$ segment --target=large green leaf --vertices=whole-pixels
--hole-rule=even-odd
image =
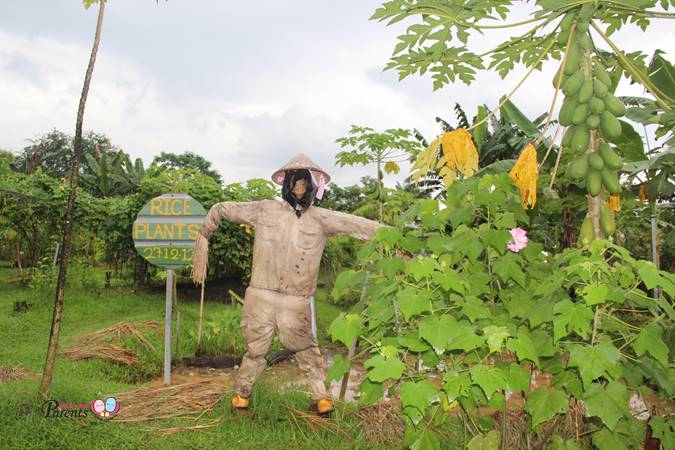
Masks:
[[[539,424],[545,422],[553,417],[556,413],[563,413],[567,411],[569,403],[568,396],[561,391],[557,390],[550,391],[545,387],[541,387],[529,394],[525,406],[525,410],[532,416],[532,427],[535,427]]]
[[[468,450],[499,450],[500,435],[498,431],[492,430],[485,435],[481,434],[478,434],[471,439],[468,444],[467,447]]]
[[[540,133],[538,128],[508,99],[505,100],[503,96],[499,102],[503,101],[500,111],[503,119],[505,118],[513,123],[529,137],[534,138],[538,137]]]
[[[592,441],[595,446],[600,450],[629,450],[624,443],[624,439],[618,434],[612,432],[605,428],[603,428],[598,431],[592,435]]]
[[[412,260],[405,263],[406,268],[406,272],[412,275],[415,279],[418,282],[427,277],[431,276],[435,269],[437,265],[436,261],[432,258],[426,257],[419,257],[413,260]]]
[[[483,335],[485,336],[490,352],[491,353],[495,352],[500,351],[503,346],[505,339],[511,336],[507,328],[503,326],[497,326],[491,325],[483,328]]]
[[[329,330],[333,342],[338,341],[349,347],[353,342],[362,332],[362,324],[360,316],[356,314],[349,314],[341,313],[332,323]]]
[[[446,350],[449,341],[453,334],[452,331],[457,323],[456,319],[453,316],[446,314],[438,316],[430,316],[426,318],[420,323],[419,330],[419,334],[420,338],[424,339],[432,345],[436,352],[440,353]]]
[[[598,304],[605,302],[609,293],[609,287],[604,284],[597,283],[585,286],[582,291],[582,296],[588,305],[590,306]]]
[[[384,394],[384,390],[383,383],[379,382],[373,382],[368,378],[364,378],[361,383],[359,387],[359,391],[361,394],[359,401],[360,404],[373,404],[377,402]]]
[[[508,383],[502,370],[499,368],[492,366],[487,366],[483,364],[478,364],[470,368],[470,373],[473,383],[479,385],[489,400],[495,392],[507,389]]]
[[[556,342],[570,333],[575,332],[584,339],[587,337],[593,317],[593,310],[584,304],[574,303],[566,299],[555,304],[553,309],[554,313],[554,341]]]
[[[630,414],[628,410],[629,393],[624,385],[615,381],[610,381],[605,388],[600,383],[593,383],[585,390],[583,399],[588,416],[596,416],[600,418],[610,430],[614,430],[616,425],[620,418]]]
[[[665,367],[668,367],[668,362],[669,348],[663,341],[661,336],[663,331],[657,324],[651,324],[641,329],[637,338],[632,344],[637,356],[643,356],[646,352],[650,354]]]
[[[399,358],[394,356],[384,357],[383,355],[377,354],[369,359],[364,363],[364,367],[370,369],[367,376],[371,381],[378,382],[382,382],[388,379],[399,380],[406,369],[406,365],[401,362]]]
[[[653,432],[653,437],[659,439],[664,448],[669,449],[675,448],[675,421],[671,419],[667,420],[662,416],[653,416],[649,422]]]
[[[401,387],[400,392],[400,398],[403,406],[406,407],[410,406],[415,408],[424,415],[427,409],[433,402],[438,400],[438,392],[435,386],[427,380],[423,380],[418,382],[410,381],[405,382]]]
[[[412,316],[431,310],[431,292],[427,290],[421,289],[419,290],[411,287],[407,287],[396,293],[397,305],[403,315],[405,321],[409,321]]]
[[[613,141],[627,162],[641,161],[647,159],[645,155],[643,142],[642,138],[629,123],[621,120],[620,121],[622,128],[622,132],[621,136]]]
[[[579,345],[575,344],[570,346],[570,357],[568,365],[571,367],[577,367],[584,386],[588,387],[592,381],[602,376],[612,379],[617,378],[621,373],[620,359],[621,355],[618,349],[612,344],[611,339],[603,336],[595,346],[583,345]]]
[[[521,362],[525,360],[532,361],[537,367],[539,364],[539,360],[536,348],[528,332],[525,328],[520,328],[518,331],[517,337],[509,339],[507,343],[507,349],[515,352]]]
[[[443,389],[451,402],[458,398],[466,395],[471,384],[471,381],[466,373],[461,374],[453,370],[448,370],[443,377],[444,382]]]

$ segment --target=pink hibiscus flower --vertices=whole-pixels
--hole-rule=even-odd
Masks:
[[[508,249],[514,252],[518,252],[522,249],[526,247],[528,242],[527,234],[526,230],[519,227],[517,227],[510,230],[510,233],[512,237],[513,241],[506,245]]]

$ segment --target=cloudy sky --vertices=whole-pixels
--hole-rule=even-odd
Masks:
[[[415,77],[398,82],[395,72],[382,72],[401,29],[367,20],[381,2],[374,0],[311,1],[307,0],[246,2],[191,0],[108,0],[102,38],[85,116],[85,129],[104,133],[125,151],[148,162],[162,151],[176,152],[193,151],[209,159],[227,183],[268,175],[296,153],[303,151],[331,173],[339,185],[355,183],[363,175],[372,174],[372,168],[335,168],[336,138],[345,135],[352,123],[377,128],[418,128],[429,138],[438,133],[434,116],[452,118],[451,107],[458,101],[472,115],[479,104],[494,105],[501,95],[509,91],[524,73],[522,67],[504,80],[485,72],[469,87],[459,83],[432,93],[430,79]],[[0,148],[19,152],[28,141],[55,128],[73,134],[77,104],[94,34],[97,7],[85,10],[79,0],[0,0]],[[646,34],[632,27],[617,34],[614,40],[627,51],[663,49],[672,61],[675,50],[672,24],[661,20]],[[549,84],[554,68],[545,65],[544,73],[535,72],[513,100],[532,117],[548,109],[553,92]],[[485,35],[476,49],[492,47],[506,38],[503,30]],[[643,91],[625,83],[619,90],[620,95],[640,95]],[[529,7],[519,6],[510,21],[528,16]]]

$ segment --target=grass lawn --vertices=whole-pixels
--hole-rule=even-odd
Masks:
[[[144,429],[194,425],[184,420],[165,420],[132,424],[101,421],[91,416],[83,418],[44,418],[41,404],[37,400],[37,390],[46,352],[53,308],[53,290],[41,292],[7,283],[7,278],[15,272],[7,268],[1,268],[0,277],[0,367],[20,367],[36,374],[34,378],[0,383],[0,449],[48,448],[52,449],[141,448],[153,449],[184,448],[206,449],[213,448],[259,449],[264,448],[377,448],[363,436],[352,405],[339,405],[336,424],[349,438],[338,432],[315,430],[300,420],[297,426],[284,406],[306,411],[309,399],[300,393],[279,393],[259,382],[254,391],[255,416],[251,417],[231,416],[228,394],[200,424],[220,417],[224,421],[216,426],[196,431],[186,431],[164,436]],[[65,299],[60,343],[62,348],[68,337],[100,329],[121,321],[154,320],[164,323],[164,294],[159,290],[136,292],[129,288],[114,287],[91,293],[81,289],[68,289]],[[142,385],[127,384],[108,376],[104,366],[112,364],[96,360],[71,361],[59,355],[56,364],[50,398],[69,403],[83,403],[115,393],[133,389]],[[317,302],[320,340],[326,343],[326,328],[341,309],[324,302]],[[179,305],[183,313],[183,329],[194,327],[198,312],[198,302],[184,302]],[[205,305],[206,317],[231,305],[210,302]],[[26,301],[33,304],[26,312],[13,312],[14,301]],[[181,347],[184,356],[192,355],[187,337]]]

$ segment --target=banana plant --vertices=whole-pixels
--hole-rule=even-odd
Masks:
[[[139,190],[141,181],[145,176],[154,177],[163,171],[164,167],[160,166],[154,162],[145,170],[144,164],[141,158],[137,158],[132,164],[129,154],[123,153],[123,163],[124,169],[123,174],[123,178],[131,192],[136,192]]]
[[[88,154],[84,155],[86,163],[93,174],[82,173],[81,178],[82,184],[94,194],[100,197],[105,198],[115,194],[120,193],[121,183],[124,179],[122,175],[122,162],[125,155],[122,150],[113,155],[106,153],[101,153],[97,158]]]

